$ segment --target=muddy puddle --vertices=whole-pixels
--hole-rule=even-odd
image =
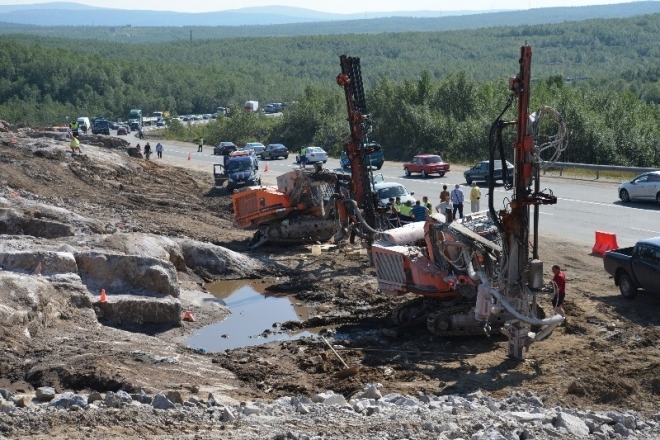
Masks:
[[[288,297],[281,294],[274,295],[266,291],[268,284],[262,283],[241,281],[223,281],[212,283],[206,285],[207,290],[216,297],[223,300],[231,312],[226,319],[199,329],[185,342],[192,348],[205,350],[209,352],[220,352],[225,350],[262,344],[275,341],[290,340],[313,336],[322,329],[308,329],[295,332],[285,332],[280,329],[280,324],[289,321],[303,321],[315,313],[313,308],[303,306],[293,298]]]

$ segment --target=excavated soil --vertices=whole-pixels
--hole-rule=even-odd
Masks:
[[[347,397],[370,383],[382,383],[386,391],[415,395],[422,393],[468,393],[480,389],[501,397],[514,390],[534,391],[546,398],[546,406],[634,409],[646,414],[656,413],[660,398],[660,384],[656,369],[660,364],[660,312],[660,297],[642,293],[633,301],[624,300],[603,269],[601,257],[590,255],[590,248],[547,235],[540,238],[541,258],[545,256],[546,280],[552,263],[564,266],[569,286],[565,306],[569,325],[556,329],[549,339],[532,345],[524,362],[508,359],[506,339],[500,336],[438,339],[421,328],[400,329],[398,336],[381,330],[394,328],[389,315],[396,303],[413,297],[391,298],[378,294],[373,271],[360,247],[331,248],[314,258],[307,247],[266,246],[250,252],[245,245],[251,234],[233,227],[230,195],[214,189],[210,174],[133,159],[141,165],[141,173],[107,173],[103,166],[88,157],[43,157],[12,145],[0,147],[0,187],[9,187],[19,195],[40,195],[42,203],[54,203],[91,218],[121,217],[125,230],[172,236],[183,236],[224,246],[269,261],[273,270],[264,281],[273,284],[272,294],[294,296],[296,301],[315,308],[317,315],[302,323],[284,323],[289,327],[326,327],[341,356],[349,366],[359,366],[359,373],[342,379],[334,375],[345,368],[320,339],[303,339],[206,354],[189,349],[181,342],[199,323],[187,323],[176,329],[116,329],[103,326],[74,307],[60,319],[46,324],[36,337],[29,338],[0,326],[0,348],[4,354],[0,369],[0,386],[21,393],[46,385],[62,390],[86,391],[178,389],[205,397],[209,391],[220,392],[239,400],[310,394],[330,389]],[[137,435],[181,432],[182,426],[158,426],[142,432],[137,423],[112,427],[112,434]],[[77,422],[71,417],[51,422],[51,434],[63,433]],[[184,275],[187,282],[201,283],[214,279],[204,273],[191,273]],[[94,422],[98,425],[114,426],[116,420],[109,416]],[[551,314],[550,296],[542,297],[545,314]],[[273,322],[263,322],[264,330],[272,327]]]

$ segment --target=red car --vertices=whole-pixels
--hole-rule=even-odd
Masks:
[[[127,130],[124,126],[120,126],[117,130],[117,135],[128,135]]]
[[[411,162],[404,163],[404,172],[406,176],[410,176],[413,173],[421,173],[422,178],[426,178],[431,174],[438,174],[442,178],[446,173],[450,171],[450,165],[442,160],[441,156],[429,154],[415,156]]]

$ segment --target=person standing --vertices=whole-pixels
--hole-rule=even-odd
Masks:
[[[69,127],[72,133],[72,137],[73,137],[77,138],[79,135],[79,125],[77,121],[75,120],[70,123]]]
[[[450,197],[450,193],[447,189],[447,185],[443,185],[443,191],[441,191],[440,196],[440,204],[436,207],[436,211],[444,215],[446,215],[446,210],[449,203]]]
[[[159,141],[156,146],[157,157],[160,159],[161,158],[162,158],[163,147],[161,143]]]
[[[144,148],[144,153],[147,160],[149,160],[151,152],[151,147],[149,143],[150,142],[147,142]]]
[[[455,221],[457,210],[461,218],[463,218],[463,211],[464,195],[461,189],[459,184],[456,184],[454,189],[452,191],[450,196],[450,200],[453,205],[452,217]]]
[[[565,313],[563,306],[565,296],[566,280],[564,272],[561,270],[559,265],[552,265],[552,271],[554,275],[552,282],[554,294],[552,301],[553,306],[555,312],[565,318]],[[565,319],[563,325],[567,324],[567,320]]]
[[[471,212],[474,213],[479,211],[480,209],[480,203],[481,191],[479,187],[477,186],[476,182],[472,182],[472,188],[470,194],[471,208]]]
[[[203,150],[203,145],[204,139],[202,138],[200,138],[198,144],[198,151],[196,152],[202,152]]]
[[[411,200],[407,200],[405,204],[397,205],[397,208],[399,212],[399,217],[402,222],[409,222],[413,221],[413,217],[411,216],[413,207],[412,204]]]
[[[428,201],[428,197],[427,196],[423,196],[422,199],[422,203],[424,207],[428,209],[429,213],[432,212],[433,207],[431,203]]]
[[[307,163],[306,148],[304,147],[302,147],[300,151],[300,164],[302,168],[305,168]]]
[[[412,215],[414,219],[415,223],[416,222],[426,221],[427,214],[431,214],[426,206],[421,204],[421,203],[418,199],[415,204],[416,205],[412,207]]]

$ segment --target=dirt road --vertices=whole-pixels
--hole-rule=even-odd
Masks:
[[[374,273],[365,256],[352,247],[331,249],[314,258],[306,247],[265,247],[249,252],[246,243],[251,234],[233,227],[230,196],[215,189],[209,172],[169,167],[161,163],[134,158],[140,170],[111,173],[92,157],[45,156],[13,144],[0,147],[0,187],[5,193],[35,198],[104,222],[109,216],[120,217],[125,230],[175,237],[184,236],[221,245],[268,262],[270,269],[264,280],[273,285],[272,293],[291,296],[318,312],[306,322],[287,325],[306,327],[332,326],[337,330],[332,343],[345,347],[339,351],[348,365],[360,365],[360,374],[339,380],[332,375],[343,367],[321,340],[290,341],[203,355],[179,343],[198,324],[186,323],[181,327],[164,331],[148,328],[126,330],[100,326],[93,317],[68,304],[59,319],[44,323],[38,337],[26,338],[19,326],[0,328],[0,345],[4,354],[0,369],[0,387],[26,394],[41,386],[54,386],[59,390],[97,391],[177,389],[189,395],[203,396],[216,391],[239,400],[254,398],[274,399],[295,394],[305,395],[330,389],[349,397],[369,383],[382,383],[388,391],[406,394],[462,394],[482,390],[500,398],[513,390],[533,391],[544,397],[546,404],[578,408],[634,409],[648,415],[656,412],[660,401],[660,382],[656,368],[660,365],[659,326],[660,297],[641,293],[634,302],[624,300],[602,268],[602,259],[585,248],[552,236],[540,237],[540,252],[549,280],[551,264],[560,264],[565,270],[568,283],[566,304],[568,326],[556,329],[551,337],[530,347],[526,361],[516,362],[506,357],[506,340],[500,336],[447,339],[434,338],[421,328],[404,329],[398,337],[386,337],[381,330],[392,327],[389,314],[395,305],[406,298],[389,298],[377,293]],[[185,282],[202,284],[218,277],[189,270],[180,276]],[[54,431],[64,433],[76,423],[68,417],[52,422]],[[125,435],[143,435],[134,422],[130,429],[113,431]],[[163,426],[151,434],[174,432],[175,426]],[[545,312],[551,314],[550,297],[542,298]],[[111,418],[97,423],[113,427]],[[177,362],[161,361],[176,356]]]

